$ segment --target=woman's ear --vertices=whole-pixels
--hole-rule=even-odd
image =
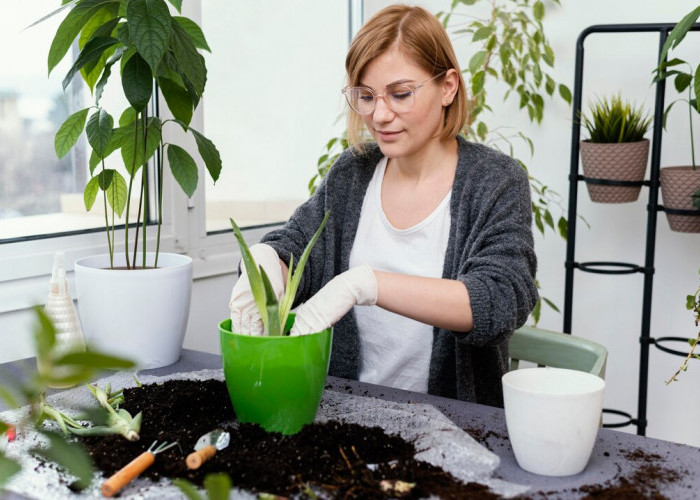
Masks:
[[[459,76],[457,72],[454,68],[450,68],[446,73],[442,83],[443,102],[443,106],[447,106],[451,104],[454,99],[458,89],[459,85]]]

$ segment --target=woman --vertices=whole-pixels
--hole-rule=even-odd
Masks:
[[[535,281],[536,260],[533,247],[529,186],[526,173],[513,159],[484,146],[468,142],[457,135],[465,123],[467,103],[464,82],[449,38],[437,19],[421,7],[391,6],[374,15],[354,38],[346,58],[348,85],[343,91],[349,104],[348,136],[352,147],[341,155],[312,197],[298,208],[283,228],[270,232],[252,250],[257,262],[265,268],[279,297],[283,292],[290,255],[299,257],[328,209],[332,212],[328,224],[312,252],[297,295],[297,318],[292,334],[311,333],[335,324],[330,371],[332,375],[502,407],[501,375],[507,370],[508,338],[526,320],[538,297]],[[245,275],[234,287],[231,304],[234,331],[261,330],[261,324]],[[363,126],[375,142],[362,142]]]

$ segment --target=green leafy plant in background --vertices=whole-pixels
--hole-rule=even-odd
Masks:
[[[40,424],[44,417],[43,410],[45,403],[44,394],[50,386],[70,382],[76,384],[86,382],[94,378],[99,371],[107,369],[127,369],[135,365],[130,361],[96,352],[64,352],[58,349],[55,326],[41,308],[37,307],[34,339],[37,352],[43,356],[45,367],[41,373],[34,371],[21,377],[16,377],[3,372],[0,387],[0,397],[9,407],[14,409],[28,406],[29,410],[16,426],[10,427],[7,423],[0,421],[0,436],[15,428],[18,434],[29,429],[41,434],[46,442],[46,446],[34,448],[30,452],[56,464],[77,478],[76,487],[80,489],[87,487],[92,477],[92,463],[84,448],[78,442],[69,442],[63,434],[43,427]],[[0,448],[0,488],[22,469],[20,463],[8,457]]]
[[[287,280],[283,297],[278,301],[269,279],[264,269],[256,264],[239,228],[233,219],[230,219],[234,234],[237,240],[255,301],[263,321],[265,333],[270,336],[278,336],[288,334],[286,328],[289,314],[307,261],[312,249],[324,228],[330,215],[330,211],[327,211],[319,227],[305,248],[295,268],[293,254],[289,261]],[[247,332],[236,332],[245,334]]]
[[[156,210],[157,229],[155,266],[157,266],[163,215],[163,182],[165,173],[162,160],[158,165],[153,186],[149,186],[147,164],[158,152],[160,157],[167,156],[171,174],[188,197],[192,197],[198,182],[198,168],[195,161],[183,147],[163,141],[163,128],[170,122],[193,135],[200,155],[212,179],[217,181],[221,168],[220,155],[214,144],[202,134],[189,126],[194,112],[203,95],[207,73],[205,61],[197,49],[210,50],[203,33],[197,24],[189,18],[172,15],[165,0],[72,0],[36,23],[69,9],[57,30],[49,51],[48,68],[49,74],[65,56],[76,39],[80,52],[63,81],[64,91],[79,72],[94,98],[94,105],[77,111],[67,118],[56,134],[55,149],[60,159],[74,147],[84,130],[92,150],[89,162],[91,178],[84,190],[85,208],[90,211],[101,191],[108,245],[112,266],[115,247],[115,214],[120,218],[125,211],[124,251],[127,268],[135,267],[140,229],[142,233],[141,250],[145,267],[148,208],[152,203]],[[104,89],[113,72],[121,81],[121,89],[129,105],[119,116],[115,127],[115,118],[100,104]],[[149,114],[149,105],[156,85],[174,119],[164,119]],[[129,258],[129,213],[132,197],[138,198],[138,211],[134,228],[133,257]],[[121,155],[123,164],[128,176],[128,182],[117,169],[106,168],[104,160],[118,151]],[[180,13],[182,0],[169,0],[170,4]],[[151,191],[155,197],[153,204],[149,198]]]
[[[677,380],[678,375],[683,371],[687,371],[688,363],[691,358],[700,359],[700,355],[695,354],[695,350],[700,340],[700,329],[697,336],[688,340],[691,347],[688,354],[679,368],[666,383],[667,385]],[[694,323],[696,327],[700,327],[700,287],[699,285],[694,294],[687,295],[686,300],[686,307],[690,312],[691,310],[694,317]],[[700,275],[700,268],[697,273]]]
[[[542,23],[545,13],[543,1],[519,0],[490,0],[490,12],[482,19],[475,17],[475,5],[486,1],[478,0],[453,0],[449,11],[436,14],[450,33],[455,50],[463,43],[467,43],[472,55],[461,67],[466,86],[468,107],[467,122],[461,133],[466,139],[486,144],[514,156],[514,142],[525,142],[532,156],[535,144],[523,131],[512,128],[489,125],[489,113],[493,108],[494,94],[503,90],[503,100],[507,102],[515,100],[520,110],[526,113],[530,122],[540,124],[544,118],[545,96],[552,97],[556,94],[570,105],[572,94],[566,85],[556,82],[550,73],[555,61],[554,53],[546,38]],[[534,225],[544,236],[548,228],[566,239],[568,224],[560,195],[532,175],[524,161],[515,158],[528,173],[532,195],[532,208]],[[328,141],[317,163],[317,171],[309,183],[309,191],[312,195],[319,182],[326,174],[341,152],[349,146],[344,135]],[[542,297],[531,314],[535,324],[540,320],[542,302],[558,312],[558,307],[549,299]],[[554,209],[558,212],[555,223]]]
[[[597,102],[589,107],[589,115],[583,115],[581,121],[588,132],[590,141],[594,143],[625,143],[642,141],[651,124],[652,119],[641,106],[636,106],[630,102],[623,100],[618,94],[609,98],[599,98]]]
[[[688,98],[680,98],[673,101],[668,105],[664,113],[663,124],[665,129],[669,112],[676,103],[681,102],[686,103],[688,107],[691,159],[693,171],[697,168],[693,136],[693,111],[700,113],[700,62],[694,66],[685,60],[675,57],[670,60],[666,59],[671,50],[679,46],[700,16],[700,4],[680,20],[669,34],[662,48],[659,65],[654,71],[654,82],[665,78],[673,77],[674,87],[679,94],[687,90]],[[694,207],[700,210],[700,187],[692,195]]]

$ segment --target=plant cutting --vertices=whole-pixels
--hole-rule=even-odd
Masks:
[[[55,136],[55,151],[60,158],[73,149],[84,131],[91,150],[89,164],[90,179],[83,191],[87,211],[99,201],[104,211],[108,254],[78,260],[75,265],[77,294],[80,316],[86,339],[99,348],[134,359],[141,368],[155,368],[175,362],[179,357],[187,323],[191,293],[192,261],[187,255],[161,254],[161,232],[164,216],[164,188],[166,173],[163,161],[156,161],[151,174],[147,165],[156,158],[167,159],[170,173],[185,195],[190,198],[196,190],[199,175],[197,163],[183,146],[164,140],[166,127],[180,129],[194,138],[200,157],[213,180],[217,181],[221,168],[220,155],[213,143],[190,125],[193,113],[203,96],[207,73],[205,62],[199,50],[210,50],[201,28],[189,18],[173,14],[166,0],[73,0],[37,22],[67,10],[51,44],[48,56],[49,74],[64,59],[73,43],[77,43],[79,52],[63,80],[64,90],[79,75],[94,98],[94,103],[69,115]],[[103,98],[107,88],[115,90],[128,105],[121,111],[108,110]],[[149,211],[154,211],[155,249],[148,249]],[[159,115],[148,104],[162,96]],[[169,0],[171,6],[180,13],[182,0]],[[116,233],[117,219],[123,215],[124,230]],[[107,165],[120,155],[121,167]],[[108,85],[110,79],[119,81],[120,85]],[[136,212],[135,222],[130,214],[133,205]],[[166,109],[173,118],[162,118]]]
[[[64,383],[69,380],[74,384],[85,382],[92,379],[98,371],[106,369],[127,369],[134,366],[133,362],[97,352],[71,351],[66,352],[56,341],[56,328],[48,315],[40,308],[34,308],[36,316],[34,339],[36,350],[44,356],[44,368],[41,372],[27,373],[21,378],[7,378],[9,373],[4,373],[3,381],[4,385],[0,385],[0,398],[12,408],[28,406],[29,410],[20,420],[12,425],[0,421],[0,435],[11,431],[19,435],[31,430],[41,434],[46,440],[46,446],[32,448],[30,452],[58,465],[77,478],[75,485],[77,489],[86,488],[92,479],[92,464],[90,459],[82,445],[73,441],[68,441],[63,433],[46,428],[41,424],[47,415],[45,411],[51,407],[47,405],[44,395],[49,387]],[[8,457],[0,447],[0,488],[21,470],[21,463],[14,458]],[[101,418],[99,411],[95,416]]]
[[[580,146],[582,167],[585,175],[587,188],[592,201],[604,203],[623,203],[636,201],[644,179],[648,159],[649,141],[643,137],[649,129],[652,119],[641,107],[624,100],[619,94],[608,98],[599,98],[595,103],[590,105],[589,114],[581,116],[581,123],[586,129],[589,135],[589,139],[581,141]]]
[[[290,336],[289,332],[294,322],[294,314],[290,312],[303,271],[312,249],[322,232],[330,215],[327,211],[321,223],[305,248],[296,267],[292,256],[290,260],[285,289],[282,299],[278,300],[265,270],[255,262],[237,224],[231,219],[232,227],[240,249],[256,305],[264,324],[263,336],[250,335],[251,332],[233,332],[231,319],[224,320],[219,325],[222,360],[227,389],[239,422],[257,423],[267,431],[293,435],[305,425],[314,421],[324,388],[329,365],[332,340],[332,327],[309,335]]]
[[[654,71],[656,81],[673,76],[674,87],[680,95],[687,90],[687,98],[682,97],[670,102],[664,113],[663,125],[665,129],[669,112],[676,103],[683,102],[688,108],[691,162],[691,166],[680,166],[664,167],[660,169],[660,183],[664,206],[670,228],[674,231],[685,232],[700,232],[700,171],[696,165],[693,130],[693,112],[700,112],[700,63],[694,65],[677,57],[667,60],[670,51],[679,46],[700,16],[700,6],[697,6],[682,19],[669,34],[662,48],[658,66]]]

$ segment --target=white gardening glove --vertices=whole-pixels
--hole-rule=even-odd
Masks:
[[[233,332],[259,336],[264,334],[264,325],[253,296],[245,265],[241,262],[241,273],[232,290],[231,298],[229,303],[232,323],[231,327]],[[278,301],[284,293],[285,287],[279,256],[273,248],[266,244],[256,244],[250,247],[250,251],[256,264],[264,269],[268,276]]]
[[[318,332],[330,327],[338,321],[355,305],[375,305],[377,298],[377,282],[373,270],[367,265],[359,265],[335,277],[306,302],[297,308],[295,321],[289,335],[303,335]]]

